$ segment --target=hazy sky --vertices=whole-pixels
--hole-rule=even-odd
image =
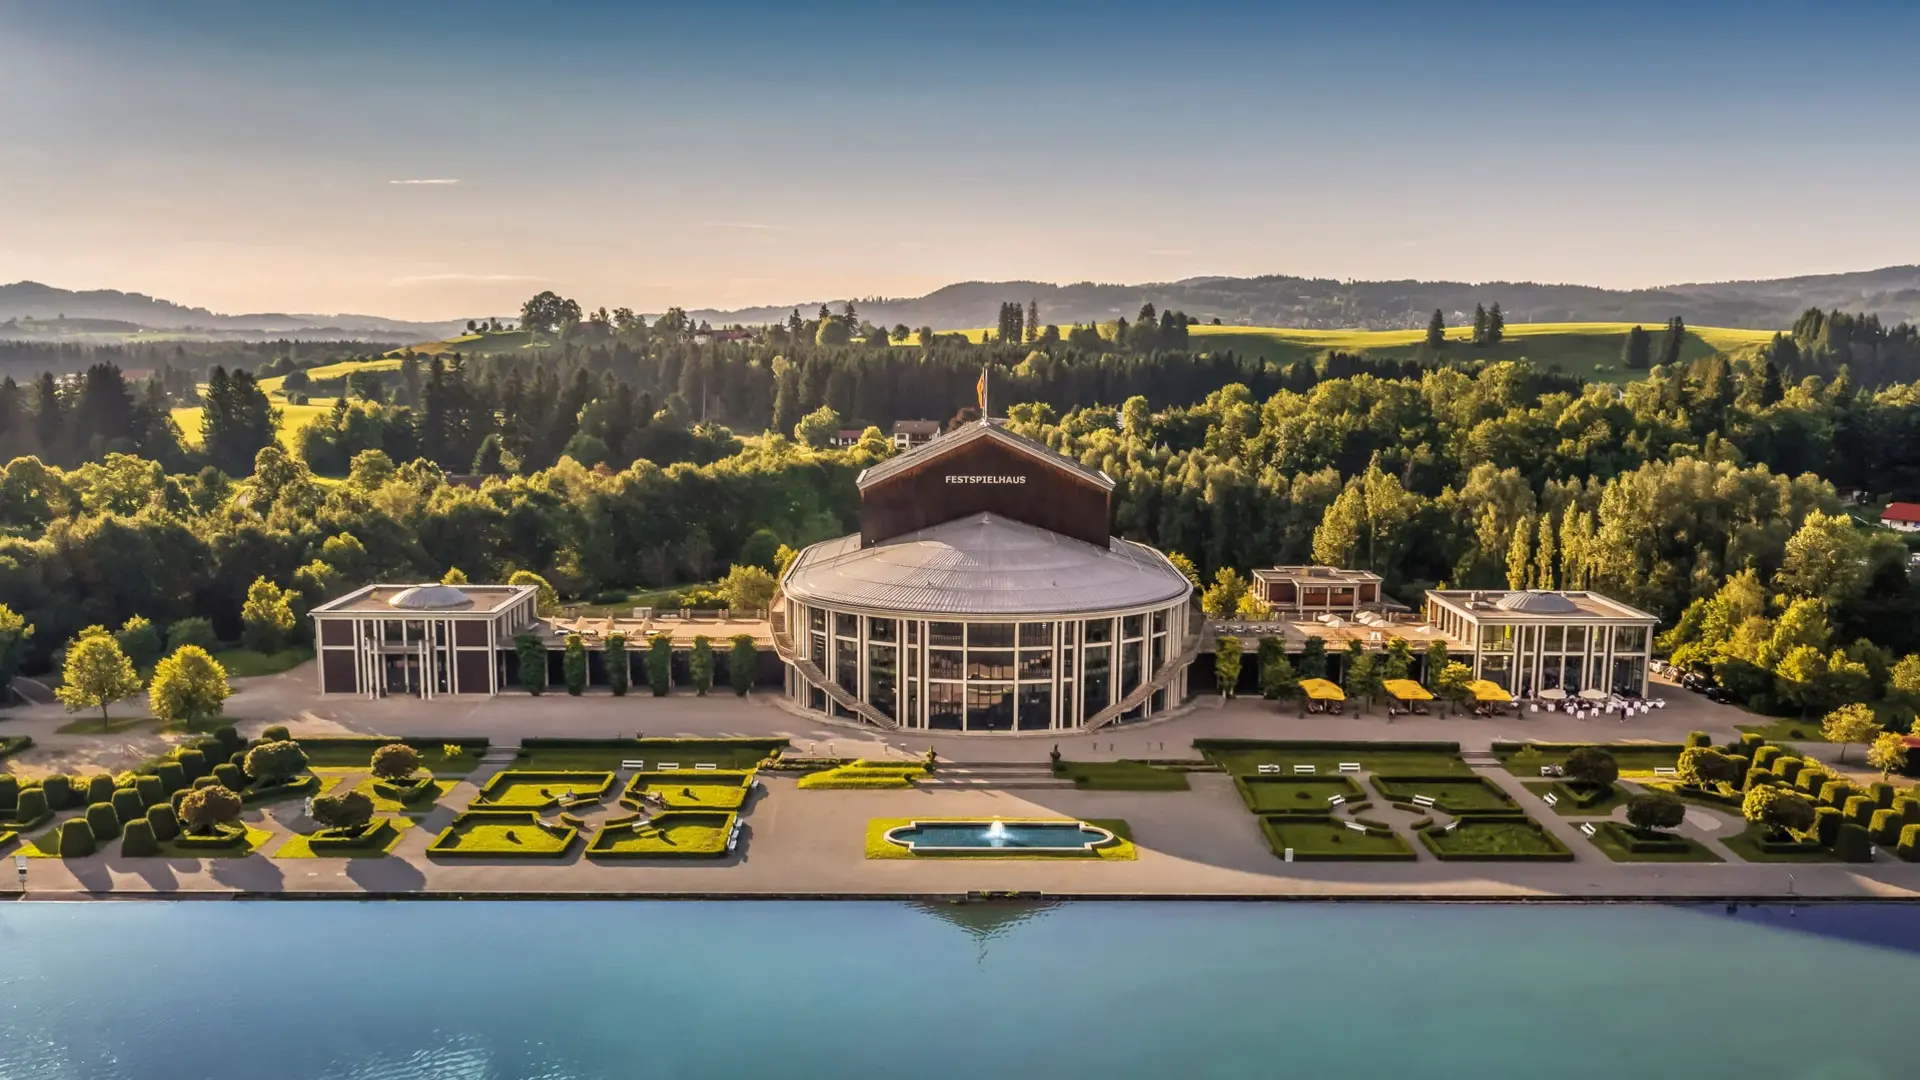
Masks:
[[[1569,281],[1618,286],[1846,270],[1920,261],[1920,4],[1901,2],[1325,3],[856,3],[320,2],[0,0],[0,280],[141,291],[222,311],[347,311],[426,319],[509,312],[537,289],[646,310],[913,294],[962,279],[1137,282],[1210,274]]]

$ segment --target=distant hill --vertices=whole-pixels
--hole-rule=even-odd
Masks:
[[[1324,329],[1398,330],[1423,328],[1436,308],[1456,326],[1470,316],[1475,304],[1501,304],[1509,324],[1616,322],[1658,324],[1677,314],[1688,323],[1740,329],[1785,329],[1808,306],[1878,314],[1884,322],[1920,322],[1920,265],[1865,271],[1767,280],[1684,284],[1633,290],[1517,282],[1343,281],[1285,276],[1192,278],[1174,282],[1131,285],[1081,283],[1064,286],[1027,281],[957,283],[917,298],[853,298],[859,316],[881,323],[942,328],[978,326],[992,321],[1002,301],[1038,301],[1042,322],[1061,325],[1135,317],[1144,303],[1227,324]],[[717,324],[759,324],[783,318],[796,307],[811,318],[822,300],[793,305],[689,312],[693,318]],[[837,311],[844,299],[826,301]]]
[[[73,291],[28,281],[0,286],[0,337],[33,337],[129,334],[144,330],[213,337],[291,337],[320,339],[370,336],[388,340],[436,341],[464,331],[464,322],[417,322],[362,315],[261,313],[225,315],[140,294],[108,290]]]

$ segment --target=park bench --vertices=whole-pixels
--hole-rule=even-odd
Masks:
[[[1559,777],[1564,775],[1564,769],[1558,765],[1542,765],[1539,770],[1542,777]]]
[[[1672,776],[1677,775],[1677,768],[1673,767],[1655,767],[1652,772],[1657,776]]]
[[[1347,828],[1351,830],[1363,832],[1367,832],[1367,827],[1355,821],[1346,821],[1344,823]]]
[[[643,770],[645,767],[645,761],[636,759],[628,759],[621,762],[619,767],[623,770]]]
[[[1345,800],[1345,795],[1333,795],[1328,798],[1328,802],[1330,806],[1338,806],[1344,804]]]
[[[1295,765],[1292,772],[1297,775],[1308,774],[1314,774],[1318,771],[1315,765]]]
[[[696,771],[714,771],[718,769],[717,764],[711,763],[696,763],[694,767]]]
[[[1580,831],[1585,835],[1589,837],[1595,836],[1597,831],[1595,826],[1590,822],[1580,824]]]
[[[1424,809],[1431,809],[1435,804],[1435,798],[1425,795],[1415,795],[1410,799],[1413,804]]]
[[[1342,762],[1337,765],[1340,773],[1357,773],[1361,771],[1361,764],[1356,762]]]
[[[657,770],[667,771],[668,770],[680,770],[680,764],[676,762],[659,762],[657,765]]]
[[[1558,802],[1558,797],[1550,792],[1542,796],[1544,802],[1549,806],[1556,806]]]
[[[1274,774],[1281,772],[1281,767],[1276,764],[1262,764],[1257,767],[1259,774]]]

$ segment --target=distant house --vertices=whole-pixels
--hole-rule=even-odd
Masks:
[[[1880,520],[1882,527],[1907,532],[1920,531],[1920,503],[1908,502],[1892,502],[1883,510]]]
[[[905,451],[933,441],[940,434],[941,422],[934,420],[900,420],[893,425],[892,437],[896,450]]]
[[[863,429],[855,428],[843,428],[838,430],[832,440],[832,445],[839,447],[849,447],[858,443]]]

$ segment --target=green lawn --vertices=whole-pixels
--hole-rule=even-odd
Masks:
[[[184,847],[172,841],[159,843],[159,857],[183,859],[216,858],[239,858],[252,854],[272,839],[273,833],[266,829],[251,825],[245,825],[246,836],[244,844],[236,844],[230,847]],[[114,840],[101,845],[102,850],[117,851],[120,841]]]
[[[1561,842],[1528,818],[1469,818],[1461,820],[1451,831],[1435,827],[1420,832],[1421,840],[1439,858],[1453,860],[1480,860],[1495,861],[1514,860],[1571,861],[1574,855]]]
[[[476,748],[463,749],[450,756],[444,752],[447,744],[429,739],[357,737],[341,738],[309,737],[296,738],[308,758],[309,767],[315,769],[369,769],[373,753],[382,746],[401,741],[419,751],[422,767],[439,777],[458,778],[470,774],[477,766],[481,751]]]
[[[310,845],[311,836],[307,834],[293,834],[271,854],[271,858],[377,858],[389,855],[407,830],[416,824],[410,819],[402,817],[385,819],[387,826],[365,846],[343,847],[326,847],[316,850]]]
[[[745,803],[754,777],[752,771],[715,771],[709,772],[636,773],[625,788],[626,796],[636,797],[643,792],[661,797],[669,810],[737,810]]]
[[[1332,797],[1343,797],[1350,802],[1356,802],[1364,795],[1359,785],[1346,776],[1291,776],[1257,775],[1235,777],[1235,785],[1249,809],[1256,814],[1328,813]]]
[[[105,723],[96,715],[82,715],[66,722],[55,729],[59,734],[118,734],[128,732],[158,730],[161,722],[155,718],[142,716],[112,717],[110,721]]]
[[[485,784],[472,809],[537,809],[555,805],[562,797],[603,797],[610,790],[613,778],[610,772],[515,770],[499,772]]]
[[[1794,718],[1778,718],[1765,723],[1736,725],[1736,729],[1743,733],[1757,734],[1769,742],[1777,743],[1790,742],[1824,742],[1820,721]]]
[[[1367,749],[1363,744],[1303,744],[1295,746],[1271,745],[1247,745],[1227,747],[1201,747],[1203,755],[1232,775],[1258,775],[1260,765],[1279,765],[1282,775],[1292,775],[1294,765],[1313,765],[1319,774],[1337,774],[1340,762],[1358,762],[1366,772],[1390,775],[1454,775],[1470,777],[1475,775],[1455,751]]]
[[[1159,768],[1139,762],[1127,761],[1101,762],[1081,762],[1062,760],[1054,767],[1055,776],[1073,779],[1076,788],[1086,790],[1151,791],[1180,791],[1191,790],[1186,773],[1176,770]]]
[[[544,823],[534,811],[469,811],[458,816],[428,847],[429,854],[448,856],[557,858],[565,856],[578,836],[578,829]]]
[[[1373,787],[1390,802],[1410,804],[1414,796],[1431,796],[1435,802],[1435,808],[1452,816],[1476,813],[1519,812],[1518,804],[1507,794],[1484,777],[1398,779],[1376,775],[1369,779]]]
[[[1750,862],[1831,862],[1838,861],[1836,856],[1829,850],[1797,852],[1770,852],[1759,849],[1758,842],[1769,830],[1762,826],[1749,824],[1747,828],[1738,834],[1724,838],[1723,842],[1737,857]]]
[[[1283,857],[1287,849],[1292,849],[1296,861],[1386,860],[1412,860],[1417,857],[1405,839],[1391,830],[1355,830],[1332,818],[1268,817],[1260,819],[1260,827],[1275,855]]]
[[[1686,844],[1686,850],[1682,852],[1634,852],[1629,849],[1630,827],[1617,822],[1607,822],[1599,825],[1594,836],[1588,838],[1593,845],[1615,862],[1722,862],[1720,858],[1695,839],[1675,833],[1660,833],[1658,840]]]
[[[518,770],[616,770],[624,760],[644,760],[647,768],[656,769],[665,761],[688,769],[697,764],[714,764],[724,770],[743,770],[757,767],[763,760],[788,744],[785,739],[654,739],[611,741],[587,740],[571,745],[556,739],[551,746],[532,740],[520,750],[511,768]]]
[[[300,648],[288,649],[272,653],[265,653],[243,648],[230,648],[216,651],[212,657],[225,668],[229,677],[255,677],[282,673],[313,659],[312,649]]]
[[[1523,781],[1523,786],[1536,795],[1541,796],[1551,793],[1559,799],[1552,808],[1558,816],[1580,818],[1602,818],[1610,816],[1617,807],[1624,806],[1633,795],[1619,784],[1613,785],[1609,795],[1597,802],[1584,807],[1575,802],[1574,794],[1564,781],[1554,780]]]
[[[737,816],[731,812],[674,811],[655,816],[650,822],[633,826],[607,826],[600,829],[588,849],[588,855],[606,857],[719,857],[725,854],[725,845]]]

